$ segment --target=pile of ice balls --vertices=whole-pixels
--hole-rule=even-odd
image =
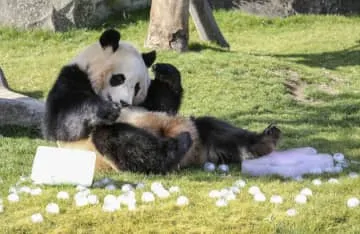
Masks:
[[[74,195],[72,196],[66,191],[59,191],[52,201],[44,207],[43,212],[37,212],[30,216],[30,220],[34,223],[40,223],[44,221],[43,213],[44,212],[49,215],[57,215],[61,213],[61,208],[57,202],[63,200],[73,200],[73,204],[77,207],[84,207],[94,205],[100,205],[103,212],[114,212],[124,208],[130,211],[134,211],[137,207],[136,190],[142,190],[140,198],[142,204],[154,203],[156,199],[164,200],[172,196],[176,196],[175,206],[187,206],[190,202],[188,198],[181,194],[181,190],[179,186],[171,186],[167,188],[160,182],[153,182],[150,186],[150,191],[145,191],[146,187],[144,183],[130,184],[124,184],[119,188],[115,185],[114,181],[108,178],[103,179],[95,182],[94,181],[93,188],[102,188],[110,193],[104,196],[102,201],[90,188],[80,185],[76,186]],[[37,184],[35,188],[33,185],[27,186],[22,183],[29,183],[30,181],[29,177],[24,177],[22,176],[15,186],[11,186],[9,190],[9,194],[7,198],[9,205],[16,203],[21,202],[21,196],[27,194],[33,196],[38,196],[42,194],[42,190]],[[3,201],[0,197],[0,213],[4,213],[4,206]]]

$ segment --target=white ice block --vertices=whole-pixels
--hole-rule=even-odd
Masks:
[[[96,155],[94,152],[82,150],[59,148],[55,147],[39,146],[36,153],[33,163],[31,178],[36,184],[50,184],[48,185],[67,184],[89,186],[92,184],[95,167]]]
[[[284,152],[273,152],[265,156],[256,159],[248,160],[244,160],[242,163],[242,173],[249,174],[255,176],[259,176],[272,175],[276,174],[285,177],[295,177],[311,173],[315,168],[320,169],[323,171],[327,168],[334,168],[334,162],[332,156],[328,154],[318,154],[311,152],[311,148],[299,148],[299,149],[283,151]]]

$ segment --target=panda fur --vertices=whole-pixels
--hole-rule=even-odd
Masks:
[[[62,68],[56,80],[47,97],[43,127],[44,137],[49,140],[57,141],[60,147],[88,149],[98,152],[98,160],[102,165],[109,165],[118,170],[126,170],[150,173],[165,173],[177,166],[192,144],[190,134],[183,132],[172,138],[165,138],[158,137],[145,130],[126,123],[117,122],[122,106],[135,105],[142,106],[151,110],[167,110],[166,102],[160,102],[169,98],[160,94],[156,91],[161,89],[160,84],[151,82],[147,69],[154,61],[156,57],[155,51],[142,55],[130,44],[120,40],[120,33],[112,29],[105,31],[100,37],[99,41],[88,47],[69,63]],[[106,81],[121,91],[110,97],[105,91],[104,86]],[[182,91],[179,91],[171,104],[178,103],[181,99]],[[168,109],[174,111],[178,108],[170,106]],[[148,98],[147,93],[156,93]],[[106,150],[113,153],[108,156]]]
[[[128,107],[122,109],[117,122],[126,123],[143,129],[160,138],[173,138],[185,132],[190,134],[192,141],[192,145],[178,165],[181,169],[190,166],[198,166],[203,165],[207,160],[216,163],[238,163],[245,159],[256,158],[268,154],[274,150],[280,137],[280,131],[277,127],[270,125],[262,133],[257,133],[238,128],[224,121],[211,117],[195,117],[189,118],[178,115],[170,115],[170,113],[150,111],[137,107]],[[162,91],[176,93],[176,90],[182,90],[181,85],[181,76],[177,68],[170,64],[157,64],[153,66],[155,78],[154,80],[163,83]],[[102,143],[96,146],[102,153],[113,159],[121,158],[121,152],[115,152],[110,149],[115,148],[119,141],[115,141],[113,146],[110,144],[105,147]],[[116,87],[112,87],[107,96],[116,93]],[[104,89],[107,90],[111,85],[105,83]],[[114,136],[107,138],[113,138]]]

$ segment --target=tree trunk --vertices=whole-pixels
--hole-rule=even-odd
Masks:
[[[190,14],[193,19],[198,32],[202,40],[211,41],[215,41],[219,46],[229,48],[229,45],[223,36],[218,26],[212,13],[212,10],[209,4],[208,0],[190,0]]]
[[[189,31],[188,27],[189,11],[189,0],[152,0],[151,8],[150,13],[150,20],[147,39],[144,46],[156,49],[158,48],[163,49],[172,49],[180,52],[188,50]]]

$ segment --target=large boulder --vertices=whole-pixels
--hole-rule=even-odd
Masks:
[[[15,125],[27,127],[34,127],[40,129],[42,120],[44,114],[45,106],[44,102],[38,100],[15,92],[9,89],[7,82],[4,75],[0,67],[0,126],[9,125]]]
[[[63,31],[75,27],[87,27],[96,25],[102,23],[111,14],[117,11],[126,10],[132,10],[149,6],[150,2],[149,0],[138,0],[134,1],[120,0],[42,0],[0,0],[0,7],[1,11],[0,18],[0,24],[14,26],[28,29],[29,28],[42,28],[57,31]]]

